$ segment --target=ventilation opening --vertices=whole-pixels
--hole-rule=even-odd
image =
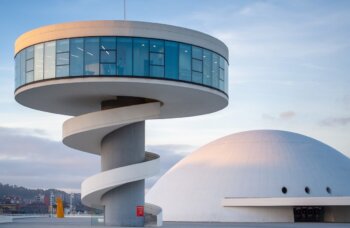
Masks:
[[[306,206],[298,206],[300,207],[295,207],[293,208],[294,216],[294,221],[297,222],[323,222],[324,220],[324,207]]]
[[[305,187],[305,192],[308,194],[310,194],[310,190],[309,187]]]
[[[282,191],[283,194],[286,194],[287,192],[287,188],[286,187],[282,187],[281,191]]]
[[[332,191],[330,187],[326,187],[326,190],[329,195],[330,193],[331,195]]]

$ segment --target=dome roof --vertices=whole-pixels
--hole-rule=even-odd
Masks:
[[[214,221],[216,216],[220,216],[221,200],[228,197],[254,198],[259,197],[315,197],[350,196],[350,159],[331,147],[315,139],[302,135],[290,132],[274,130],[256,130],[233,134],[214,141],[202,147],[182,160],[166,173],[153,187],[146,196],[147,201],[161,206],[164,211],[164,220],[186,220],[188,212],[194,216],[205,217]],[[285,187],[286,193],[281,191]],[[193,219],[205,221],[207,219]]]

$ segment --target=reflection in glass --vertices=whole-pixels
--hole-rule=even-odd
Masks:
[[[63,65],[59,66],[56,66],[56,77],[62,77],[69,76],[69,65]]]
[[[127,76],[132,75],[132,39],[130,38],[118,38],[117,41],[117,51],[118,49],[117,58],[117,75],[125,75]]]
[[[19,87],[20,85],[20,56],[18,53],[15,58],[15,88]]]
[[[69,52],[69,39],[64,39],[60,40],[57,40],[56,47],[56,52],[58,53],[65,52]]]
[[[22,50],[20,53],[20,69],[21,67],[20,76],[20,85],[24,85],[25,83],[25,75],[26,77],[25,73],[26,75],[25,65],[26,61],[25,50]]]
[[[27,60],[33,58],[34,58],[34,46],[31,46],[25,49],[26,51],[26,58]]]
[[[116,65],[114,64],[102,64],[100,65],[101,75],[116,75]]]
[[[116,37],[102,37],[100,43],[101,41],[100,46],[101,46],[100,49],[103,50],[115,50],[116,48]]]
[[[202,62],[201,60],[193,59],[192,60],[192,69],[193,71],[202,72]]]
[[[164,77],[164,66],[151,65],[150,68],[150,75],[153,77]]]
[[[167,78],[174,79],[178,79],[179,71],[179,53],[178,44],[177,42],[165,41],[165,77]]]
[[[31,71],[35,70],[34,69],[34,59],[33,58],[26,61],[26,72]]]
[[[83,74],[83,66],[84,60],[83,62],[84,50],[84,45],[83,38],[74,38],[76,39],[71,39],[70,42],[71,47],[70,50],[70,75],[73,76],[82,76]]]
[[[203,78],[203,74],[200,72],[192,71],[192,82],[199,83],[197,84],[202,84]]]
[[[192,46],[192,58],[198,59],[201,60],[203,59],[203,49],[195,46]]]
[[[99,38],[85,38],[85,60],[84,75],[98,75],[99,73]]]
[[[101,63],[115,63],[116,61],[116,53],[115,51],[107,50],[102,50],[101,53]]]
[[[164,65],[164,54],[160,53],[150,53],[150,63],[153,65]]]
[[[212,56],[212,86],[216,88],[219,88],[219,56],[217,54],[213,53]]]
[[[43,68],[44,60],[43,62],[44,52],[44,45],[42,44],[39,44],[35,45],[34,63],[34,81],[42,80],[43,78]]]
[[[212,85],[212,54],[211,52],[207,50],[203,50],[203,84],[210,86]]]
[[[58,53],[56,56],[57,59],[56,62],[57,65],[65,65],[69,64],[69,53]]]
[[[32,71],[30,71],[26,73],[26,83],[29,83],[33,81],[34,77],[34,72]]]
[[[55,64],[56,54],[56,42],[54,41],[50,41],[52,42],[47,42],[45,43],[44,60],[45,58],[44,65],[44,79],[54,78],[55,76],[55,70],[56,62]]]
[[[164,53],[164,41],[160,40],[152,39],[150,41],[150,50],[151,52]]]
[[[149,44],[148,39],[139,38],[135,38],[134,40],[133,38],[133,75],[136,76],[148,76],[149,74]]]
[[[179,47],[179,78],[180,80],[191,81],[191,45],[184,44],[180,44]]]

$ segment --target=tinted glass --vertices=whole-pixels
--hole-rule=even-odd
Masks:
[[[34,79],[35,81],[44,79],[43,78],[43,68],[44,60],[43,62],[44,52],[44,45],[42,44],[37,44],[36,46],[35,44],[35,49],[34,66]]]
[[[34,69],[34,59],[30,59],[26,61],[26,72],[31,71],[35,70]]]
[[[216,87],[214,88],[219,88],[219,56],[217,54],[213,53],[212,62],[212,86]]]
[[[84,43],[82,38],[78,38],[76,39],[71,39],[70,44],[71,42],[70,55],[70,75],[73,76],[82,76],[83,74],[83,67],[84,59],[83,61],[84,53]]]
[[[56,42],[54,41],[50,41],[52,42],[46,42],[44,46],[45,46],[44,57],[44,78],[46,79],[55,77],[55,73],[56,61],[55,63],[56,55]]]
[[[100,41],[101,43],[100,42],[101,48],[101,50],[115,50],[116,48],[116,37],[102,37]]]
[[[180,80],[191,81],[191,46],[186,44],[180,44],[179,47],[179,78]]]
[[[100,65],[101,69],[100,67],[101,73],[101,75],[116,75],[116,65],[114,64],[102,64]]]
[[[133,41],[133,75],[136,76],[148,76],[149,74],[149,44],[148,39],[136,38]]]
[[[212,53],[207,50],[203,50],[203,84],[211,86],[212,84]]]
[[[195,58],[201,60],[203,59],[203,49],[198,47],[193,46],[192,49],[192,58]]]
[[[115,63],[116,61],[116,52],[111,50],[102,50],[101,53],[101,63]]]
[[[132,39],[130,38],[118,38],[117,41],[117,51],[118,49],[117,58],[117,74],[120,75],[132,75]]]
[[[202,84],[203,79],[203,75],[202,73],[193,71],[192,74],[192,81],[196,83]]]
[[[151,66],[150,67],[150,73],[152,77],[164,77],[164,66],[159,66],[153,65]]]
[[[20,56],[18,53],[15,58],[15,88],[19,87],[20,85]]]
[[[58,53],[56,56],[56,64],[59,65],[65,65],[69,64],[69,53]]]
[[[69,39],[65,39],[61,40],[57,40],[56,48],[56,52],[58,53],[65,52],[69,52]]]
[[[20,53],[20,69],[21,67],[20,74],[20,85],[26,84],[25,83],[25,79],[26,75],[25,76],[26,72],[25,67],[26,61],[25,54],[25,50],[22,50]]]
[[[202,72],[202,62],[201,60],[193,59],[192,60],[192,69],[193,71]]]
[[[69,66],[67,65],[62,65],[60,66],[56,66],[56,77],[62,77],[69,76]]]
[[[99,73],[99,38],[85,38],[85,58],[84,75],[98,75]]]
[[[34,72],[32,71],[28,72],[26,74],[26,83],[29,83],[33,81],[34,79]]]
[[[160,40],[151,39],[150,42],[150,50],[151,52],[164,53],[164,41]]]
[[[34,58],[34,46],[30,46],[32,47],[29,47],[25,49],[26,51],[26,58],[27,60],[33,58]]]
[[[160,53],[150,53],[150,63],[153,65],[164,65],[164,54]]]
[[[178,79],[179,61],[179,56],[178,43],[175,42],[165,41],[165,77],[167,78],[174,79]]]

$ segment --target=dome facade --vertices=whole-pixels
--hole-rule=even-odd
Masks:
[[[341,204],[343,213],[348,210],[350,191],[350,159],[333,148],[315,139],[302,135],[290,132],[274,130],[258,130],[233,134],[214,141],[200,148],[182,160],[166,173],[153,187],[146,196],[146,201],[159,205],[163,208],[164,221],[208,221],[231,222],[235,221],[246,222],[275,222],[295,221],[295,206],[313,206],[322,207],[322,220],[331,221],[339,220],[334,214],[335,206]]]

